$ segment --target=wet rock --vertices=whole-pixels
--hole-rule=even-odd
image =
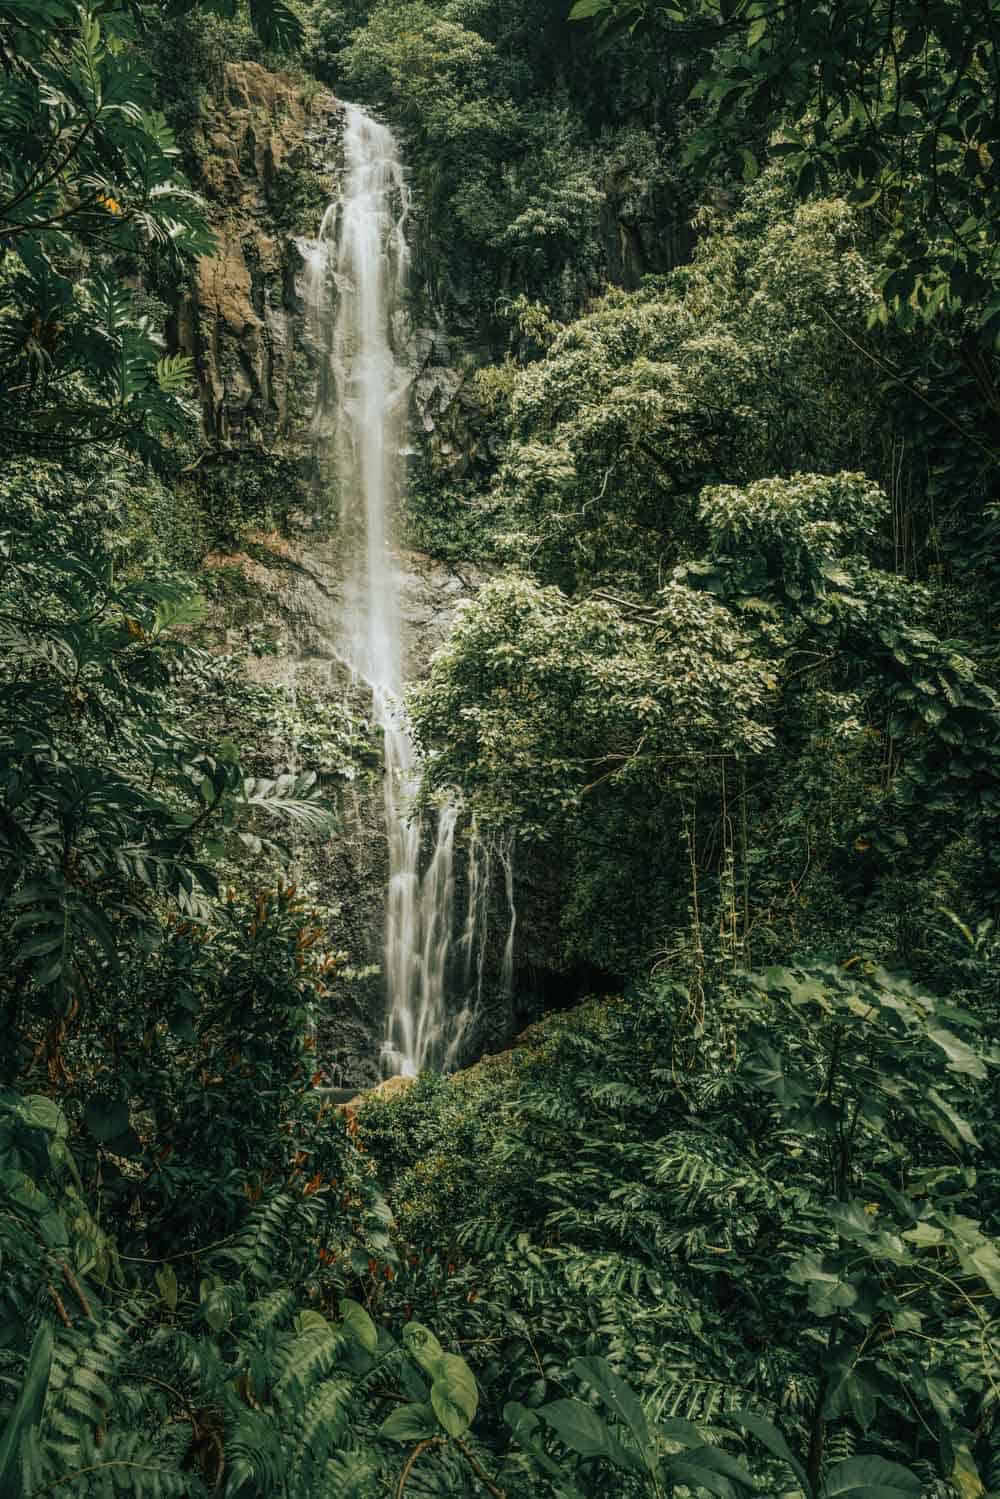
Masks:
[[[412,341],[415,370],[412,391],[415,425],[435,472],[447,479],[462,479],[478,464],[487,465],[496,457],[503,440],[485,412],[475,381],[473,366],[468,362],[457,364],[451,345],[441,330],[424,327],[415,330]]]

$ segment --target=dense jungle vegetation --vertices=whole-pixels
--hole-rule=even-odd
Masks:
[[[1000,416],[1000,0],[575,0],[382,0],[0,0],[0,1499],[89,1496],[579,1499],[776,1495],[809,1499],[983,1499],[1000,1492],[1000,1058],[998,581]],[[335,1016],[347,955],[321,891],[291,884],[288,845],[297,832],[334,837],[338,784],[374,758],[366,728],[304,703],[296,730],[323,774],[273,764],[260,746],[290,732],[288,704],[204,634],[215,581],[200,564],[252,515],[280,528],[288,474],[268,455],[203,484],[193,366],[167,336],[192,260],[215,250],[205,205],[190,185],[199,98],[225,58],[251,59],[376,110],[398,130],[414,186],[414,318],[441,325],[462,353],[462,462],[428,442],[413,459],[406,523],[415,546],[476,564],[485,582],[411,697],[428,793],[457,786],[482,829],[516,835],[523,859],[559,881],[555,963],[606,974],[608,992],[536,1023],[504,1054],[341,1113],[315,1091],[311,1015]],[[287,202],[313,201],[305,172]]]

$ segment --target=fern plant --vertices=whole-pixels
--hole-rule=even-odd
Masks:
[[[453,1172],[463,1170],[428,1133],[429,1172],[405,1164],[394,1184],[392,1156],[383,1156],[403,1227],[414,1234],[392,1282],[370,1291],[382,1304],[410,1306],[465,1342],[491,1408],[508,1400],[532,1414],[514,1420],[551,1459],[560,1453],[543,1411],[575,1388],[577,1360],[602,1354],[636,1392],[652,1422],[686,1421],[736,1434],[733,1412],[756,1413],[781,1428],[815,1495],[848,1463],[924,1464],[948,1478],[987,1467],[995,1414],[992,1379],[996,1350],[997,1245],[991,1231],[992,1173],[972,1165],[979,1146],[995,1137],[986,1082],[995,1057],[972,1015],[881,969],[778,968],[719,994],[698,1050],[690,1047],[686,1006],[669,993],[610,1004],[549,1035],[488,1094],[469,1168],[477,1180],[464,1221],[432,1221],[436,1173],[441,1172],[441,1213],[454,1216]],[[373,1108],[372,1147],[385,1153],[394,1137]],[[606,1484],[611,1442],[587,1481]],[[411,1218],[408,1199],[418,1190],[425,1195]]]
[[[320,1499],[332,1491],[369,1499],[402,1471],[398,1442],[409,1442],[418,1425],[423,1443],[442,1449],[435,1472],[449,1473],[454,1457],[472,1474],[479,1459],[463,1440],[479,1403],[475,1382],[463,1358],[443,1348],[428,1330],[411,1323],[400,1342],[375,1324],[362,1304],[336,1294],[332,1275],[317,1268],[317,1247],[332,1242],[348,1258],[353,1234],[337,1205],[300,1185],[250,1208],[243,1228],[218,1245],[161,1259],[126,1256],[95,1265],[64,1114],[46,1098],[25,1098],[11,1090],[0,1096],[0,1247],[17,1255],[18,1274],[2,1289],[0,1320],[8,1377],[0,1386],[0,1491],[6,1499],[36,1499],[60,1487],[97,1499],[129,1493],[147,1499],[225,1492],[233,1495]]]

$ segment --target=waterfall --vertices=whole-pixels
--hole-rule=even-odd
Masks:
[[[419,781],[414,751],[399,704],[406,679],[399,568],[392,549],[393,522],[401,487],[410,376],[401,356],[405,325],[403,296],[409,262],[405,231],[410,196],[392,132],[353,106],[345,106],[344,169],[340,194],[324,214],[318,240],[308,253],[305,286],[312,335],[321,356],[314,426],[316,440],[333,442],[345,568],[343,613],[337,629],[337,648],[355,676],[371,688],[375,718],[384,735],[384,800],[390,864],[383,945],[388,1014],[382,1052],[384,1070],[413,1076],[422,1069],[456,1066],[473,1013],[468,1001],[460,1014],[449,1017],[446,1000],[454,921],[456,805],[442,806],[431,827],[412,808]]]

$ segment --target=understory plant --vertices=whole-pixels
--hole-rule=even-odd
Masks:
[[[754,1483],[780,1481],[755,1444],[755,1420],[773,1423],[799,1465],[780,1482],[804,1494],[945,1482],[986,1493],[996,1464],[998,1298],[1000,1290],[991,1096],[997,1049],[981,1018],[877,967],[808,963],[767,971],[712,993],[704,1014],[687,993],[665,989],[592,1007],[536,1036],[494,1082],[470,1094],[460,1159],[448,1147],[462,1103],[463,1079],[447,1085],[455,1099],[424,1098],[425,1173],[393,1141],[393,1103],[373,1104],[361,1116],[361,1137],[377,1155],[402,1238],[400,1266],[372,1295],[461,1338],[495,1422],[498,1409],[555,1493],[607,1493],[609,1463],[623,1469],[622,1493],[669,1492],[670,1474],[654,1472],[668,1438],[686,1446],[722,1430],[747,1433]],[[634,1404],[631,1425],[591,1362],[602,1358],[631,1391],[654,1435],[644,1451]],[[722,1467],[693,1486],[729,1495],[746,1477]],[[571,1487],[562,1489],[546,1462],[572,1463]]]

